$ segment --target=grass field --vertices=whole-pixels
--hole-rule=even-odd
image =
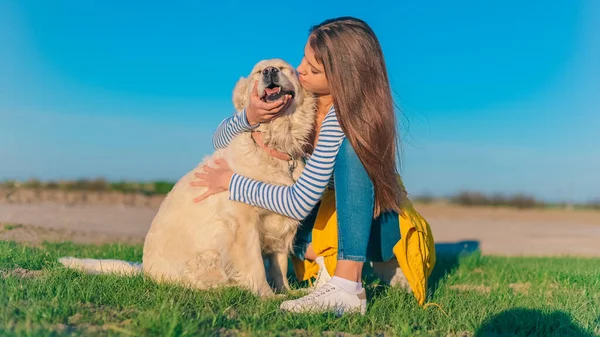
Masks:
[[[366,316],[350,315],[339,318],[326,314],[301,315],[281,313],[278,308],[281,299],[262,301],[245,291],[230,288],[212,291],[193,291],[173,286],[159,285],[143,277],[121,277],[106,275],[87,275],[61,268],[56,261],[59,256],[72,255],[83,257],[112,258],[141,261],[142,246],[116,245],[83,245],[47,243],[36,247],[0,240],[0,336],[48,336],[61,335],[104,336],[314,336],[324,335],[333,336],[504,336],[600,336],[600,259],[565,258],[517,258],[491,257],[474,254],[460,258],[438,256],[438,263],[431,279],[432,294],[430,300],[441,307],[431,306],[424,309],[417,305],[412,295],[401,290],[378,285],[376,279],[368,282],[369,306]]]

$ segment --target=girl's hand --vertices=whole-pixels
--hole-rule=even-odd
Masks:
[[[272,102],[266,102],[262,101],[257,91],[258,81],[255,81],[251,95],[249,105],[246,109],[246,117],[250,125],[255,125],[259,123],[264,123],[268,122],[278,114],[286,109],[292,101],[291,95],[286,95],[279,100]]]
[[[213,168],[205,164],[201,167],[204,172],[195,172],[194,176],[200,180],[189,182],[190,186],[195,187],[207,187],[208,189],[202,194],[194,199],[193,200],[195,204],[205,199],[214,194],[229,190],[229,184],[231,180],[233,173],[228,164],[224,159],[219,159],[215,161],[216,168]]]

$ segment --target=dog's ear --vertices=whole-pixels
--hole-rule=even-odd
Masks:
[[[236,110],[239,111],[243,110],[247,106],[249,102],[249,85],[250,79],[241,77],[236,84],[233,93],[233,103]]]

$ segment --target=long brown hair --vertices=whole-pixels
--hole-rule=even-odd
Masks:
[[[375,198],[374,217],[379,216],[381,212],[392,210],[400,213],[406,197],[406,192],[400,182],[396,165],[398,142],[394,104],[381,46],[373,31],[364,21],[351,17],[342,17],[324,21],[310,29],[309,43],[315,54],[317,61],[323,65],[333,99],[340,126],[362,162],[374,186]]]

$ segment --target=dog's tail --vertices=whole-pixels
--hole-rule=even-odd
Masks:
[[[93,274],[110,274],[133,275],[143,272],[142,264],[140,263],[129,262],[120,260],[104,259],[85,259],[70,257],[59,258],[59,262],[68,268],[82,271]]]

